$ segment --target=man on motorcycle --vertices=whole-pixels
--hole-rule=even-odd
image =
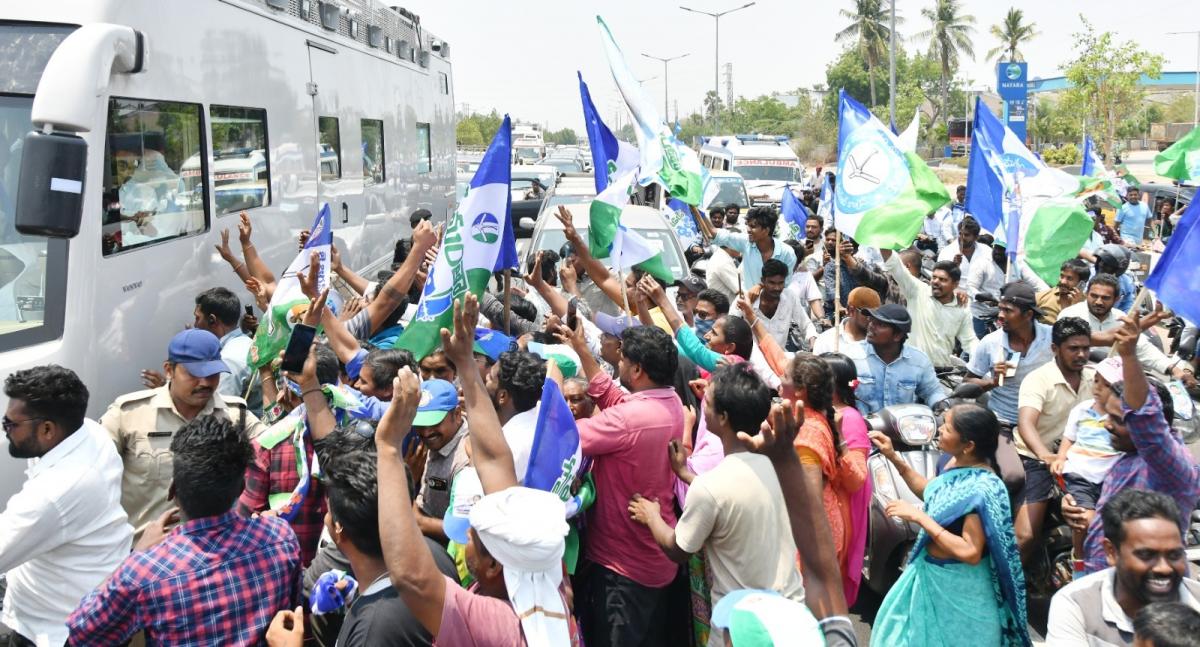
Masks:
[[[1028,563],[1036,542],[1040,537],[1048,502],[1053,497],[1053,480],[1048,466],[1056,459],[1053,447],[1060,439],[1071,411],[1078,403],[1091,398],[1094,371],[1087,366],[1090,347],[1090,329],[1084,320],[1072,317],[1059,318],[1052,328],[1051,345],[1054,359],[1029,374],[1020,386],[1017,435],[1013,438],[1025,471],[1025,485],[1014,518],[1015,532],[1023,563]]]
[[[1200,498],[1200,468],[1188,448],[1169,425],[1174,413],[1169,391],[1158,382],[1152,389],[1144,368],[1139,362],[1136,347],[1141,330],[1137,313],[1124,317],[1116,335],[1116,349],[1122,360],[1123,381],[1118,393],[1114,392],[1103,404],[1113,449],[1125,453],[1109,470],[1104,480],[1095,512],[1079,507],[1070,495],[1064,496],[1062,503],[1063,516],[1075,530],[1086,529],[1087,535],[1084,544],[1084,571],[1092,573],[1108,567],[1100,517],[1106,517],[1105,508],[1121,491],[1133,488],[1153,490],[1173,498],[1179,510],[1175,532],[1186,527],[1191,512]]]
[[[1048,288],[1037,293],[1037,305],[1044,314],[1039,318],[1040,322],[1049,325],[1053,325],[1062,310],[1084,300],[1084,288],[1091,276],[1091,268],[1086,262],[1079,258],[1072,258],[1064,262],[1060,267],[1060,273],[1058,282],[1056,286]]]
[[[1034,289],[1027,283],[1018,281],[1004,285],[999,302],[997,318],[998,329],[983,337],[972,354],[966,379],[991,393],[987,406],[998,416],[1002,426],[1010,431],[1018,422],[1018,401],[1021,383],[1028,374],[1053,360],[1051,348],[1051,328],[1035,320],[1042,313],[1036,306]]]
[[[1092,330],[1091,341],[1093,346],[1112,347],[1117,331],[1126,312],[1114,306],[1120,288],[1118,279],[1110,274],[1100,274],[1092,278],[1086,293],[1086,301],[1066,308],[1060,313],[1060,317],[1078,317],[1087,322]],[[1146,368],[1182,381],[1189,387],[1195,386],[1196,380],[1191,365],[1179,358],[1168,356],[1156,347],[1143,335],[1139,335],[1136,344],[1136,352],[1139,362]],[[1157,310],[1146,316],[1139,318],[1141,329],[1145,331],[1168,318],[1168,312]]]
[[[928,357],[921,350],[905,345],[912,323],[907,309],[896,304],[885,304],[880,307],[866,311],[869,317],[866,340],[859,342],[862,359],[855,360],[860,382],[856,392],[859,410],[865,415],[878,411],[886,406],[920,401],[931,407],[948,396],[938,380],[933,366]]]
[[[1107,244],[1100,247],[1094,254],[1095,262],[1095,275],[1108,274],[1117,279],[1119,289],[1115,305],[1117,309],[1127,313],[1132,308],[1136,294],[1136,287],[1132,278],[1127,273],[1131,258],[1130,250],[1120,245],[1114,244]]]

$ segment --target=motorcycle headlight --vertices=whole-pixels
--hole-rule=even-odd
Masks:
[[[937,427],[935,418],[931,415],[922,413],[902,416],[897,421],[897,429],[902,440],[909,445],[918,446],[928,444],[933,440]]]

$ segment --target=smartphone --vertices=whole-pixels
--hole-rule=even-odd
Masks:
[[[577,302],[573,299],[569,302],[566,320],[566,324],[569,329],[573,331],[577,325]]]
[[[1013,350],[1006,360],[1007,368],[1005,372],[1005,377],[1014,377],[1017,371],[1017,368],[1021,358],[1021,353]]]
[[[245,307],[245,315],[248,316],[253,316],[253,305],[247,304]]]
[[[316,328],[303,324],[296,324],[289,339],[281,364],[281,370],[298,373],[302,371],[304,363],[307,358],[316,333]]]

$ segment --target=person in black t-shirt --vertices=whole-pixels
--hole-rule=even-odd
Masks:
[[[349,560],[352,572],[359,583],[359,594],[349,605],[336,643],[337,647],[355,647],[375,645],[410,647],[433,645],[432,637],[414,616],[392,587],[384,561],[379,537],[376,456],[367,450],[355,450],[329,456],[323,464],[329,509],[325,522],[338,550]],[[450,578],[458,579],[454,563],[443,547],[431,540],[425,539],[439,569]]]

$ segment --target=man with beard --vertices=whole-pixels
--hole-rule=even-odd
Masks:
[[[913,320],[913,346],[923,351],[937,367],[953,366],[955,362],[955,342],[968,354],[974,350],[977,340],[973,332],[969,310],[959,305],[956,292],[961,276],[959,266],[952,261],[939,261],[934,267],[929,284],[924,283],[910,273],[902,263],[899,255],[887,250],[881,250],[885,258],[885,268],[895,281],[900,293],[904,298]]]
[[[1109,567],[1073,582],[1055,595],[1050,605],[1046,646],[1085,645],[1134,645],[1134,619],[1144,607],[1157,602],[1178,602],[1200,611],[1200,582],[1187,578],[1188,562],[1179,524],[1180,512],[1175,502],[1165,494],[1139,489],[1127,489],[1111,500],[1103,510],[1103,548]]]
[[[763,265],[761,282],[749,290],[748,298],[754,307],[754,317],[747,322],[754,326],[762,325],[781,348],[787,347],[789,334],[793,326],[797,326],[801,329],[807,348],[811,349],[817,336],[817,332],[805,310],[805,304],[799,299],[796,292],[785,290],[789,269],[780,260],[770,259]]]
[[[1120,287],[1119,280],[1112,275],[1102,273],[1093,277],[1087,288],[1085,301],[1063,309],[1059,317],[1077,317],[1086,320],[1092,329],[1091,345],[1109,347],[1114,344],[1116,334],[1126,313],[1114,306],[1119,296]],[[1164,375],[1169,375],[1184,382],[1189,387],[1195,385],[1196,381],[1191,366],[1181,359],[1166,355],[1143,336],[1137,338],[1136,351],[1138,361],[1145,367]],[[1158,310],[1139,320],[1142,332],[1168,318],[1168,312]]]
[[[71,370],[49,364],[15,372],[6,378],[3,390],[9,401],[2,421],[11,457],[28,460],[27,479],[0,514],[0,572],[6,572],[8,585],[3,601],[2,623],[16,632],[10,638],[12,645],[64,644],[67,639],[66,620],[81,598],[103,581],[122,561],[131,547],[131,530],[120,504],[122,463],[104,429],[85,416],[89,395],[87,388]],[[16,465],[10,461],[4,469],[16,471]]]
[[[147,527],[170,508],[168,493],[172,477],[172,453],[170,448],[175,432],[188,422],[202,415],[210,415],[235,423],[245,411],[247,437],[256,439],[266,428],[248,410],[244,399],[216,393],[220,375],[229,370],[221,359],[221,344],[216,336],[205,330],[191,329],[175,334],[168,347],[168,360],[163,364],[168,383],[160,387],[119,396],[100,419],[100,424],[107,429],[116,446],[124,465],[121,502],[135,530],[135,541]]]
[[[1003,428],[1011,429],[1018,423],[1018,401],[1021,384],[1027,375],[1055,358],[1051,349],[1051,328],[1036,321],[1035,317],[1041,313],[1035,306],[1035,291],[1026,283],[1020,281],[1006,284],[1001,292],[997,317],[998,329],[983,337],[972,354],[965,379],[978,385],[985,391],[991,392],[987,406],[995,413]]]
[[[987,263],[991,259],[992,251],[990,246],[979,241],[981,230],[979,223],[972,216],[965,216],[959,224],[957,230],[957,238],[942,247],[937,256],[937,261],[952,261],[959,265],[963,280],[970,276],[971,270],[975,266]]]
[[[856,392],[860,412],[866,415],[892,405],[919,401],[931,407],[946,398],[947,394],[937,379],[934,367],[925,353],[906,344],[911,328],[911,317],[904,307],[894,304],[885,304],[866,313],[869,317],[866,338],[858,344],[860,350],[855,354],[864,358],[855,361],[860,383]]]
[[[514,465],[519,483],[523,484],[532,450],[538,417],[538,402],[541,397],[547,373],[545,360],[532,352],[515,350],[502,353],[498,361],[490,370],[485,381],[485,386],[497,411],[502,427],[502,432],[513,456]],[[585,350],[585,354],[591,355],[591,350]]]
[[[1106,508],[1124,489],[1144,489],[1166,494],[1176,502],[1176,532],[1187,525],[1191,511],[1200,497],[1200,469],[1188,448],[1170,426],[1174,414],[1170,392],[1158,381],[1151,383],[1137,357],[1135,345],[1140,332],[1139,316],[1126,316],[1117,332],[1116,347],[1122,361],[1122,386],[1115,388],[1103,406],[1108,418],[1107,426],[1114,450],[1125,453],[1108,469],[1095,510],[1107,518]],[[1062,501],[1063,515],[1072,528],[1088,532],[1084,542],[1084,571],[1091,573],[1106,568],[1105,547],[1101,537],[1101,524],[1093,512],[1079,507],[1071,496],[1067,494]]]
[[[1055,359],[1029,374],[1019,387],[1018,432],[1014,438],[1016,450],[1021,459],[1026,475],[1023,497],[1017,500],[1018,507],[1014,512],[1015,532],[1023,561],[1028,562],[1035,544],[1039,540],[1048,501],[1053,497],[1053,481],[1048,467],[1056,458],[1054,447],[1062,436],[1072,409],[1077,405],[1091,398],[1094,371],[1087,367],[1090,345],[1090,329],[1084,320],[1065,316],[1055,323],[1051,332],[1051,349]]]
[[[1037,305],[1044,314],[1038,321],[1052,326],[1062,310],[1083,301],[1084,297],[1082,286],[1086,286],[1091,276],[1091,268],[1086,262],[1078,258],[1072,258],[1064,262],[1060,267],[1060,275],[1057,285],[1038,292],[1037,297]]]

